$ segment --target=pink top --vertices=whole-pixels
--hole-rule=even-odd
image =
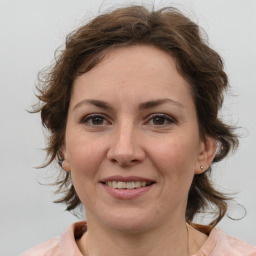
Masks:
[[[83,256],[78,248],[75,240],[80,238],[86,230],[86,222],[78,222],[69,226],[61,236],[50,240],[36,246],[21,255],[22,256]],[[256,247],[253,246],[244,241],[238,239],[227,235],[219,228],[214,228],[211,232],[207,240],[199,251],[192,256],[256,256]]]

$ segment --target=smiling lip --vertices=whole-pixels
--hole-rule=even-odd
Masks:
[[[120,199],[134,199],[141,196],[147,192],[152,188],[155,183],[156,182],[150,179],[136,176],[122,177],[124,176],[112,176],[105,179],[104,179],[100,182],[108,193],[115,198]],[[139,187],[130,189],[126,188],[116,188],[108,185],[109,182],[125,182],[129,183],[134,182],[134,183],[138,182],[143,184],[144,182],[144,185]]]
[[[141,182],[146,181],[148,183],[155,183],[155,181],[150,179],[136,176],[130,176],[126,177],[122,176],[111,176],[106,178],[100,181],[103,183],[105,183],[109,181],[119,181],[124,182],[139,181]]]

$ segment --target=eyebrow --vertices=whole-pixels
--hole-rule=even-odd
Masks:
[[[171,99],[156,99],[158,100],[153,100],[142,103],[139,106],[139,110],[144,110],[159,106],[165,103],[170,103],[180,108],[183,108],[183,105],[180,103]],[[81,105],[88,104],[93,105],[100,108],[107,110],[113,110],[113,109],[110,104],[104,101],[93,99],[84,99],[76,104],[73,109],[73,110],[80,107]]]
[[[106,102],[100,100],[90,99],[87,99],[83,100],[79,102],[74,106],[73,110],[81,106],[81,105],[88,104],[93,105],[100,108],[107,110],[111,110],[113,109],[110,104],[109,104]]]
[[[140,104],[139,109],[142,110],[149,109],[155,107],[156,107],[165,103],[172,103],[170,104],[175,105],[180,108],[183,108],[183,105],[180,103],[171,99],[157,99],[159,100],[154,100],[145,102]]]

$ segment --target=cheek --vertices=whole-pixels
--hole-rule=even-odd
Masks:
[[[198,150],[196,141],[192,138],[186,138],[177,136],[174,138],[170,138],[163,141],[165,142],[158,144],[154,144],[158,146],[152,148],[151,154],[156,166],[159,166],[160,170],[168,175],[168,174],[172,176],[175,174],[179,176],[183,174],[186,175],[190,172],[193,174],[197,159],[197,154]]]
[[[69,155],[71,167],[71,172],[72,180],[78,196],[84,205],[89,205],[94,203],[94,197],[89,196],[95,192],[95,185],[98,183],[99,171],[101,169],[101,165],[104,160],[105,155],[105,151],[103,147],[102,143],[97,143],[97,140],[91,141],[88,138],[84,139],[78,136],[79,139],[74,139],[70,145],[69,143]]]
[[[90,140],[90,138],[77,135],[69,140],[67,142],[68,155],[72,173],[75,175],[79,175],[88,176],[94,175],[100,165],[105,157],[105,152],[104,143],[96,140]]]

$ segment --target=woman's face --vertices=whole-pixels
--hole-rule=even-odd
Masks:
[[[200,170],[200,165],[205,165],[206,151],[205,145],[200,139],[196,111],[189,85],[177,71],[174,59],[165,52],[151,46],[132,46],[112,50],[103,61],[88,72],[78,77],[74,83],[68,115],[63,153],[65,158],[63,168],[67,171],[71,171],[72,180],[78,195],[86,210],[89,225],[98,225],[119,230],[134,231],[165,225],[174,221],[184,220],[188,193],[194,174]]]

